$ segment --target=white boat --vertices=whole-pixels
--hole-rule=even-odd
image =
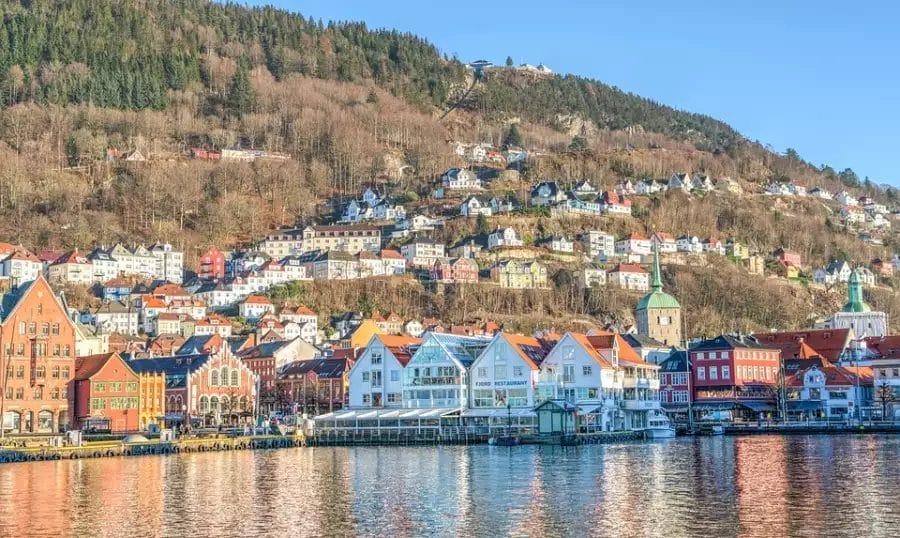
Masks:
[[[659,413],[649,417],[648,422],[648,427],[643,430],[648,439],[657,439],[674,438],[676,434],[675,430],[668,418],[664,413]]]

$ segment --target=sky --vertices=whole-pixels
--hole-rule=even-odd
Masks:
[[[730,124],[746,137],[769,145],[775,152],[796,148],[802,158],[816,165],[828,164],[838,170],[850,167],[863,179],[900,186],[900,167],[894,153],[900,117],[900,2],[877,0],[862,2],[823,0],[755,0],[751,2],[672,0],[486,1],[457,0],[452,2],[396,0],[274,0],[249,4],[271,4],[327,21],[364,21],[372,28],[391,28],[416,34],[463,61],[485,59],[502,64],[509,55],[517,63],[544,64],[557,72],[587,76],[680,109],[707,114]]]

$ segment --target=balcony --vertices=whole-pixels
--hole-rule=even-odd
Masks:
[[[660,402],[657,400],[621,400],[621,405],[622,409],[634,411],[646,411],[660,409]]]
[[[658,390],[660,386],[659,379],[655,379],[631,376],[624,376],[623,385],[624,388],[630,388],[645,389]]]

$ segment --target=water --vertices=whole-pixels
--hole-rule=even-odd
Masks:
[[[829,436],[688,438],[652,443],[578,447],[398,447],[324,448],[206,453],[168,456],[46,462],[0,465],[0,536],[398,536],[764,536],[897,536],[900,531],[900,436]]]

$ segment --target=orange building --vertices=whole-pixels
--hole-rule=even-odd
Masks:
[[[50,433],[64,430],[69,422],[67,387],[75,371],[75,327],[61,302],[43,276],[39,275],[36,280],[25,283],[13,290],[0,294],[0,373],[0,407],[3,411],[1,424],[6,431],[17,433],[33,432]]]
[[[139,377],[116,352],[77,358],[74,378],[69,391],[70,409],[73,429],[119,432],[134,431],[138,430],[139,412]]]

